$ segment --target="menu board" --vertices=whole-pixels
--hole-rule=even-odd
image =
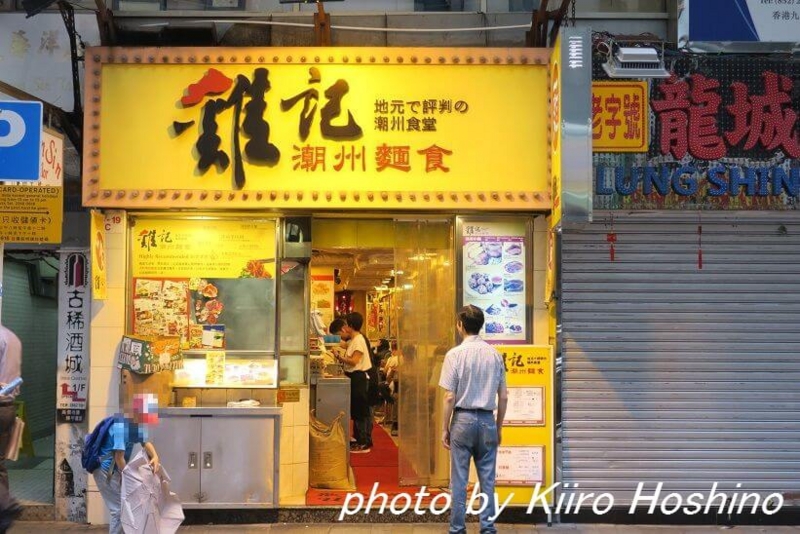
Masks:
[[[497,453],[496,486],[512,485],[517,486],[531,486],[535,484],[544,482],[544,446],[500,446]]]
[[[272,278],[275,274],[275,221],[208,219],[182,219],[137,217],[133,220],[131,251],[131,269],[135,278],[193,278],[201,275],[210,278]]]
[[[485,324],[481,334],[486,341],[492,343],[525,343],[528,337],[526,315],[526,221],[517,220],[505,222],[465,222],[462,227],[463,305],[476,305],[485,313]]]
[[[544,386],[527,387],[521,386],[510,386],[508,389],[508,403],[504,423],[507,426],[537,426],[545,424],[545,398],[544,394],[545,390]]]

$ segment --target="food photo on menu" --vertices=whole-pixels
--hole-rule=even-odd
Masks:
[[[525,337],[525,269],[524,246],[520,238],[510,237],[487,236],[476,239],[472,238],[464,244],[463,252],[464,266],[464,303],[476,305],[484,311],[486,318],[484,329],[487,338],[497,340],[519,340]]]

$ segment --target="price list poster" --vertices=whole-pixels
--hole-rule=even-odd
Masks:
[[[537,482],[543,489],[554,483],[554,387],[553,348],[549,346],[511,344],[495,346],[503,357],[509,393],[509,401],[503,428],[503,440],[498,452],[496,490],[502,503],[512,494],[510,504],[528,506]],[[548,503],[554,503],[554,491],[548,494]]]

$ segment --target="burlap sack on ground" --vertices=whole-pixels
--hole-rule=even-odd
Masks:
[[[345,413],[340,413],[329,426],[315,417],[314,410],[310,414],[309,487],[320,489],[332,489],[351,490],[355,488],[349,477],[349,471],[347,445],[343,428],[340,422]]]

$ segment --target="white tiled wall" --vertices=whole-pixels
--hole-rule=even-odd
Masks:
[[[106,234],[106,246],[108,299],[104,301],[93,300],[90,340],[90,361],[89,428],[93,428],[101,420],[119,410],[119,372],[115,363],[117,348],[125,329],[125,279],[126,253],[125,232]],[[99,492],[91,475],[88,479],[87,518],[91,524],[106,524],[109,518]],[[123,219],[120,228],[126,228],[125,213],[119,212]]]
[[[309,456],[309,421],[310,399],[308,388],[301,388],[299,403],[283,403],[283,412],[281,434],[280,469],[280,505],[301,505],[305,503],[305,495],[308,488]]]

